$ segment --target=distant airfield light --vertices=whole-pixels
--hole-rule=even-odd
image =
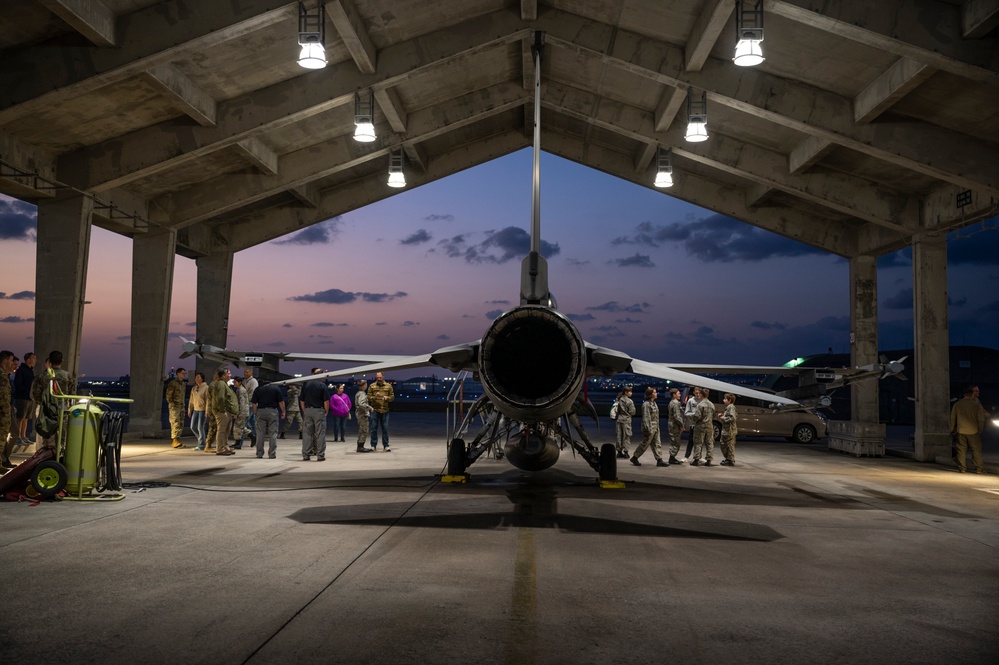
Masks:
[[[758,65],[764,61],[761,43],[764,38],[762,0],[749,1],[741,0],[736,3],[736,24],[737,42],[733,59],[734,64],[745,67]]]
[[[789,368],[794,368],[798,366],[804,362],[804,358],[799,357],[794,359],[793,359],[784,364],[784,367]]]
[[[318,0],[316,12],[309,12],[306,8],[304,2],[299,2],[299,27],[298,42],[302,49],[299,56],[298,63],[303,67],[309,69],[320,69],[325,67],[327,63],[324,46],[325,38],[325,17],[323,0]]]

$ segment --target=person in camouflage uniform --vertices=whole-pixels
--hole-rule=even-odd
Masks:
[[[233,377],[233,387],[236,393],[239,405],[239,411],[234,420],[233,435],[235,439],[234,449],[241,449],[244,436],[244,428],[250,411],[248,394],[244,386],[244,378],[239,376]]]
[[[213,376],[213,381],[209,383],[209,390],[205,394],[205,416],[207,425],[206,431],[204,452],[215,453],[215,444],[217,436],[217,421],[215,417],[215,411],[213,394],[210,389],[212,384],[216,380]]]
[[[369,431],[369,421],[371,410],[367,397],[366,390],[368,385],[366,381],[362,379],[357,384],[358,389],[355,398],[355,412],[358,425],[357,452],[371,452],[371,449],[365,447]]]
[[[166,389],[166,398],[171,428],[172,448],[185,448],[186,446],[179,440],[183,433],[185,413],[186,383],[187,371],[183,368],[178,368],[175,379],[169,382]]]
[[[298,438],[302,438],[303,421],[300,406],[299,399],[302,387],[292,384],[287,386],[286,416],[279,434],[279,438],[284,439],[286,431],[291,431],[292,427],[297,423],[298,431]]]
[[[681,394],[679,389],[675,388],[670,388],[670,392],[671,400],[668,406],[668,431],[670,439],[669,457],[668,464],[679,464],[683,463],[677,457],[681,443],[681,437],[683,429],[684,419],[684,410],[681,404],[680,399]]]
[[[658,393],[656,389],[650,386],[645,389],[642,411],[642,426],[643,440],[631,458],[632,465],[641,466],[639,459],[650,446],[657,461],[657,466],[665,468],[669,464],[663,459],[662,454],[659,414],[657,401]]]
[[[709,389],[699,388],[694,391],[698,401],[694,416],[694,446],[692,467],[701,465],[700,459],[703,448],[705,456],[704,466],[712,466],[714,438],[713,421],[715,414],[715,407],[709,398]]]
[[[720,465],[735,466],[735,443],[737,432],[737,411],[735,405],[735,395],[727,392],[722,399],[725,405],[724,411],[720,418],[722,424],[721,439],[720,445],[722,453],[725,458]]]
[[[629,452],[628,447],[632,434],[632,420],[635,415],[636,411],[634,404],[631,397],[633,391],[632,386],[626,385],[617,397],[616,428],[616,435],[617,457],[623,459],[629,458]]]
[[[4,450],[0,464],[5,469],[14,468],[6,450],[6,444],[13,421],[13,405],[12,388],[9,378],[9,374],[14,371],[14,353],[8,350],[1,350],[0,355],[0,450]]]
[[[52,381],[55,382],[55,394],[72,395],[76,392],[76,382],[62,366],[64,357],[62,351],[51,351],[46,359],[45,364],[45,370],[36,374],[31,390],[32,401],[36,404],[41,404],[43,398]],[[35,453],[45,447],[59,448],[58,434],[44,439],[40,434],[36,438]],[[66,400],[60,400],[59,405],[60,409],[66,408]]]

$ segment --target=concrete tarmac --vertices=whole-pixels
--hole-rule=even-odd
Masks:
[[[7,663],[583,663],[997,663],[999,657],[999,475],[956,474],[953,469],[897,457],[859,459],[812,446],[766,441],[739,442],[736,467],[657,467],[648,452],[641,467],[619,465],[626,489],[598,490],[591,469],[567,452],[553,469],[531,475],[491,458],[473,464],[470,485],[444,485],[435,478],[445,464],[444,436],[409,426],[400,413],[393,421],[392,453],[357,454],[352,443],[330,443],[327,462],[303,462],[297,438],[279,441],[278,459],[258,459],[246,449],[229,458],[170,448],[166,442],[127,441],[123,456],[123,480],[149,486],[127,490],[121,502],[0,503],[0,595],[6,608],[0,626],[0,662]]]

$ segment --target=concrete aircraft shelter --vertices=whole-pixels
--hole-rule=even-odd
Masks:
[[[530,146],[533,129],[533,33],[546,32],[542,77],[542,145],[546,151],[643,186],[652,187],[658,147],[671,148],[677,183],[667,194],[849,259],[852,363],[877,362],[877,256],[911,245],[913,254],[915,331],[916,458],[929,461],[948,450],[948,354],[946,233],[996,215],[999,183],[999,0],[762,0],[765,62],[755,67],[734,66],[737,2],[728,0],[326,0],[322,13],[328,67],[311,71],[297,64],[300,3],[283,0],[4,0],[0,20],[0,192],[38,205],[35,349],[65,349],[70,370],[76,368],[84,309],[88,248],[92,224],[133,238],[131,358],[132,429],[159,436],[161,395],[175,255],[197,259],[197,338],[224,348],[234,253],[393,195],[385,181],[391,152],[402,150],[410,188]],[[878,438],[877,386],[869,383],[853,387],[853,418],[845,437]],[[355,94],[373,95],[377,142],[354,142]],[[710,138],[701,144],[684,141],[688,101],[705,97]]]

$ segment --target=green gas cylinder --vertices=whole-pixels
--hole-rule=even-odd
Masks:
[[[68,475],[66,490],[69,495],[91,492],[97,481],[97,473],[99,442],[99,432],[103,411],[96,403],[81,402],[69,408],[68,429],[64,462]]]

